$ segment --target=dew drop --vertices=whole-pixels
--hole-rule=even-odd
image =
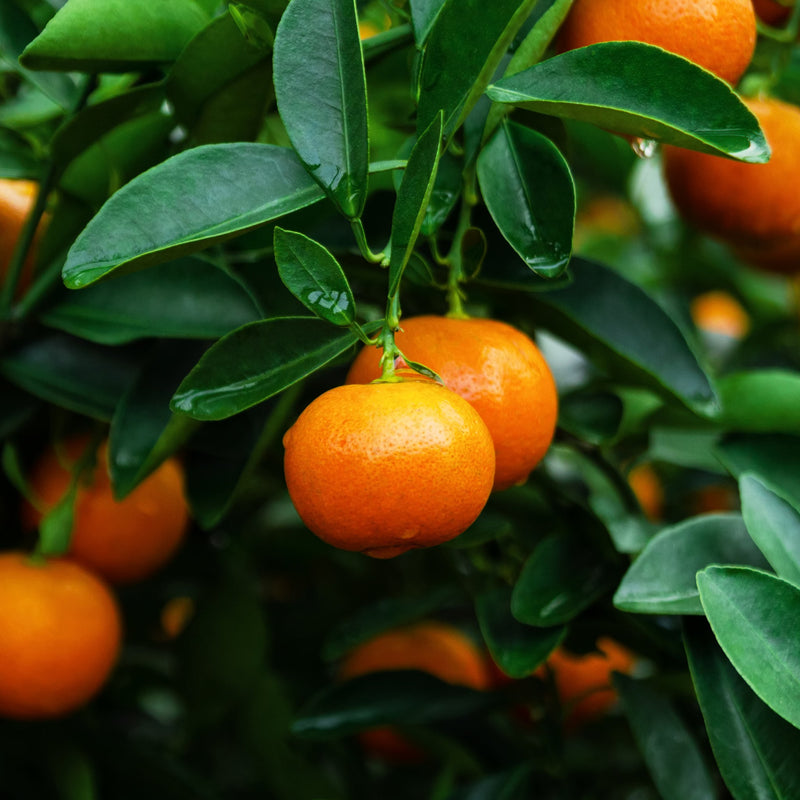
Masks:
[[[648,159],[654,156],[656,152],[658,144],[654,139],[634,138],[631,143],[632,148],[634,152],[639,158]]]

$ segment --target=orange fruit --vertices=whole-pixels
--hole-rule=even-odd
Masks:
[[[651,465],[646,463],[642,463],[632,468],[628,475],[628,482],[647,518],[654,521],[661,519],[663,513],[664,499],[663,486],[661,480]]]
[[[96,465],[79,476],[74,508],[74,518],[69,553],[72,558],[115,584],[125,584],[143,580],[164,565],[180,546],[188,527],[189,515],[183,491],[183,473],[179,462],[173,458],[167,460],[121,501],[114,498],[108,470],[107,454],[108,444],[105,440],[98,449]],[[22,512],[23,522],[32,528],[67,494],[77,462],[84,454],[89,444],[86,437],[76,437],[48,450],[35,466],[29,478],[29,485],[37,506],[24,502]]]
[[[354,648],[345,658],[340,666],[339,679],[346,680],[369,673],[391,670],[416,670],[426,672],[450,684],[464,686],[478,690],[488,690],[492,684],[489,660],[475,643],[456,627],[438,621],[426,621],[382,633]],[[391,762],[409,762],[422,760],[425,756],[421,749],[398,734],[389,725],[363,731],[359,738],[364,749]]]
[[[172,598],[166,602],[162,609],[160,617],[161,627],[164,634],[167,639],[175,639],[181,634],[195,613],[195,604],[193,599],[189,596],[181,595]]]
[[[458,536],[478,517],[490,493],[494,476],[494,450],[488,430],[476,411],[464,399],[440,385],[423,379],[336,387],[314,399],[284,436],[286,482],[292,502],[304,523],[317,536],[333,546],[382,558],[391,558],[410,549],[435,545]]]
[[[581,205],[576,215],[572,249],[579,250],[585,245],[602,237],[629,238],[638,233],[641,224],[632,205],[624,199],[613,195],[600,195],[590,199],[587,203]]]
[[[604,637],[597,641],[597,651],[581,655],[575,654],[562,647],[553,652],[546,662],[547,667],[551,673],[560,702],[566,713],[565,719],[567,726],[572,728],[604,714],[616,704],[618,697],[611,681],[611,672],[630,673],[637,660],[633,653],[610,638]]]
[[[79,708],[101,689],[116,662],[121,642],[121,622],[119,610],[111,592],[100,579],[78,564],[64,560],[52,560],[39,563],[22,553],[8,552],[0,555],[0,715],[17,719],[34,719],[60,716]]]
[[[611,41],[639,41],[658,46],[692,61],[732,84],[736,84],[750,63],[755,48],[756,36],[755,14],[750,0],[575,0],[559,34],[558,46],[562,52],[597,43]]]
[[[691,316],[697,328],[704,331],[722,335],[735,339],[742,339],[751,326],[749,316],[740,303],[728,293],[723,291],[710,291],[694,297],[690,306]]]
[[[670,146],[664,148],[665,175],[670,193],[681,215],[700,230],[732,245],[745,260],[768,269],[797,270],[800,263],[800,195],[796,188],[800,182],[800,108],[773,98],[744,100],[760,123],[772,152],[770,162],[763,164],[750,164]]]
[[[0,179],[0,279],[4,280],[24,223],[35,202],[39,184],[32,181],[19,179]],[[22,289],[29,283],[35,257],[35,245],[44,228],[44,220],[37,229],[37,233],[24,265],[20,285]]]
[[[557,419],[558,401],[554,378],[544,358],[532,340],[521,331],[503,322],[479,318],[461,319],[437,316],[420,316],[403,320],[395,342],[407,357],[432,369],[441,377],[447,387],[466,399],[478,412],[491,433],[496,453],[495,490],[501,490],[523,482],[544,456],[553,438]],[[348,384],[367,383],[380,376],[380,350],[365,346],[352,364],[346,379]]]
[[[772,26],[781,26],[787,21],[792,9],[772,0],[753,0],[753,5],[756,15],[764,22]]]

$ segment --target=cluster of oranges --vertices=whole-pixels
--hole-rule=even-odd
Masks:
[[[405,320],[395,340],[408,359],[426,365],[440,376],[444,385],[418,375],[405,375],[394,381],[382,381],[379,350],[367,346],[353,362],[345,383],[314,399],[284,436],[286,481],[290,496],[302,520],[315,535],[337,547],[383,558],[448,541],[463,532],[480,514],[492,490],[501,490],[525,481],[544,455],[554,435],[557,413],[557,392],[550,369],[533,341],[519,330],[498,320],[425,316]]]
[[[32,719],[60,716],[79,708],[103,686],[117,660],[122,638],[121,614],[110,584],[119,585],[141,581],[163,566],[179,548],[189,524],[188,508],[184,498],[182,469],[175,458],[168,459],[123,500],[115,499],[108,473],[107,440],[95,449],[87,436],[69,439],[46,452],[34,468],[29,478],[30,500],[24,501],[21,513],[23,523],[32,529],[63,502],[71,502],[73,519],[69,549],[65,557],[52,559],[16,552],[0,554],[0,715],[13,718]]]

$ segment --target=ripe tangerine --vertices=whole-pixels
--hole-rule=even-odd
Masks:
[[[469,402],[478,412],[491,433],[496,455],[494,490],[501,490],[523,482],[544,456],[554,436],[558,410],[557,390],[552,374],[543,356],[532,340],[521,331],[501,321],[475,318],[464,319],[429,315],[404,319],[395,337],[398,348],[410,358],[434,370],[449,388]],[[380,376],[380,353],[375,347],[364,347],[351,366],[346,379],[348,384],[366,384]]]
[[[427,379],[335,387],[314,399],[284,436],[286,483],[296,510],[307,527],[324,541],[336,547],[382,558],[391,558],[413,548],[433,546],[458,536],[477,519],[490,493],[494,476],[494,448],[487,428],[475,410],[457,394]]]
[[[115,584],[133,583],[145,579],[159,569],[174,555],[184,538],[189,522],[188,506],[184,497],[182,468],[175,458],[168,459],[121,501],[114,497],[108,470],[108,440],[98,447],[96,464],[79,476],[74,508],[74,518],[69,553],[72,558]],[[38,506],[25,502],[22,511],[23,522],[32,528],[67,494],[77,464],[90,444],[86,437],[78,436],[48,450],[34,467],[29,479],[29,485]]]
[[[0,179],[0,279],[4,280],[24,224],[35,202],[39,184],[32,181],[19,179]],[[35,257],[35,245],[46,224],[43,219],[38,228],[34,243],[26,259],[20,281],[20,287],[23,288],[29,283]]]
[[[755,14],[750,0],[575,0],[559,34],[558,46],[562,52],[597,43],[612,41],[638,41],[658,46],[692,61],[735,86],[748,66],[754,53],[756,38]]]
[[[60,716],[79,708],[101,689],[116,662],[121,642],[121,618],[115,599],[105,584],[96,576],[76,563],[58,559],[39,563],[22,553],[8,552],[0,555],[0,715],[17,719],[36,719]]]

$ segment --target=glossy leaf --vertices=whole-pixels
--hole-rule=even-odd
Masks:
[[[515,618],[525,624],[543,627],[559,625],[570,620],[612,588],[617,577],[615,568],[605,560],[590,543],[577,534],[555,534],[547,537],[540,542],[526,562],[513,590],[511,609]]]
[[[281,280],[297,299],[319,317],[337,325],[348,325],[355,320],[355,300],[345,274],[333,255],[322,245],[302,234],[276,227],[274,234],[274,254]]]
[[[136,373],[135,353],[103,348],[58,333],[33,339],[4,355],[0,361],[0,371],[8,380],[37,397],[62,408],[100,420],[110,420],[121,397]]]
[[[616,394],[600,391],[579,391],[562,396],[559,403],[559,425],[578,437],[594,444],[598,444],[610,440],[616,435],[622,422],[624,409],[622,400]]]
[[[342,331],[314,318],[278,318],[248,324],[224,337],[209,349],[197,365],[181,384],[172,400],[172,408],[200,420],[219,420],[240,412],[280,392],[324,366],[353,346],[358,338],[351,330]]]
[[[614,605],[621,610],[637,613],[672,614],[702,614],[703,610],[697,589],[696,576],[697,572],[712,564],[728,564],[767,567],[763,557],[748,535],[741,517],[737,514],[710,514],[696,517],[664,529],[653,538],[625,574],[614,596]]]
[[[63,271],[64,282],[70,288],[81,288],[122,267],[127,272],[193,252],[251,229],[320,200],[324,196],[290,149],[264,144],[237,143],[196,147],[172,157],[130,182],[111,197],[76,240],[69,253]]]
[[[752,474],[746,473],[740,477],[739,483],[743,517],[749,533],[776,572],[781,577],[794,583],[800,585],[800,511],[768,488],[765,484]]]
[[[445,3],[445,0],[410,0],[411,16],[414,32],[414,36],[417,46],[421,48],[427,37],[437,17]]]
[[[478,157],[477,172],[484,201],[502,234],[531,270],[542,275],[557,275],[565,270],[570,257],[575,209],[575,189],[567,162],[552,142],[541,134],[517,124],[505,123],[483,149]]]
[[[570,51],[546,60],[515,75],[499,80],[486,91],[493,101],[515,105],[541,113],[587,122],[617,133],[659,141],[718,155],[727,155],[747,162],[761,163],[769,159],[769,148],[755,117],[726,83],[689,61],[657,47],[637,42],[606,42]]]
[[[434,184],[420,231],[425,237],[435,234],[445,222],[457,203],[462,187],[462,162],[449,151],[441,154]]]
[[[439,114],[419,139],[412,150],[398,190],[392,219],[388,293],[391,297],[397,293],[404,270],[412,253],[423,222],[434,185],[441,149],[442,127],[442,118]]]
[[[620,379],[630,379],[649,385],[697,410],[710,411],[715,407],[715,395],[708,378],[701,368],[681,331],[660,306],[640,288],[607,267],[574,257],[569,264],[574,281],[568,286],[535,295],[536,316],[540,323],[599,363]],[[482,278],[491,280],[486,269]]]
[[[146,0],[69,0],[49,22],[43,32],[27,46],[19,61],[30,69],[95,72],[124,72],[173,61],[192,37],[208,22],[208,16],[194,0],[172,0],[165,4],[154,4]]]
[[[292,726],[293,735],[316,739],[328,739],[347,735],[368,727],[389,723],[418,725],[465,716],[486,709],[493,701],[488,693],[446,683],[429,674],[412,670],[405,670],[400,672],[385,671],[364,675],[325,690],[311,700],[296,718]]]
[[[729,374],[721,377],[717,383],[722,409],[718,422],[728,428],[742,432],[780,432],[800,434],[800,374],[778,370],[756,370]]]
[[[458,128],[485,90],[514,37],[536,4],[536,0],[497,0],[488,6],[478,0],[448,0],[438,15],[428,38],[420,69],[417,131],[426,130],[441,109],[444,113],[444,131],[447,138]]]
[[[796,436],[772,434],[772,435],[743,434],[726,437],[717,447],[717,452],[724,465],[737,477],[746,472],[751,472],[789,501],[796,507],[800,507],[800,437]]]
[[[735,670],[719,647],[704,621],[697,621],[686,626],[684,637],[691,673],[713,751],[722,776],[735,800],[791,800],[800,793],[800,771],[797,764],[797,753],[800,746],[800,732],[776,714],[756,696]]]
[[[276,97],[279,112],[293,146],[306,168],[346,217],[352,219],[360,217],[367,194],[368,144],[366,82],[354,0],[292,0],[283,15],[276,31],[273,66]]]
[[[710,566],[697,575],[697,582],[704,610],[716,637],[725,653],[739,673],[762,700],[795,727],[800,727],[800,644],[795,636],[787,636],[787,621],[797,619],[800,612],[800,588],[771,574],[745,568]]]
[[[246,323],[259,318],[252,302],[240,286],[217,267],[197,258],[186,258],[165,264],[157,270],[126,275],[96,284],[78,292],[70,292],[63,299],[43,312],[41,319],[46,325],[101,344],[120,344],[147,337],[215,339]]]
[[[625,712],[637,743],[660,795],[665,800],[714,800],[718,796],[712,776],[690,731],[669,700],[646,682],[616,673],[613,677],[614,686],[619,692]]]
[[[511,609],[512,592],[506,586],[482,592],[476,599],[476,611],[482,634],[495,663],[509,678],[520,679],[532,674],[561,642],[566,634],[566,627],[536,628],[522,624],[512,616]]]

